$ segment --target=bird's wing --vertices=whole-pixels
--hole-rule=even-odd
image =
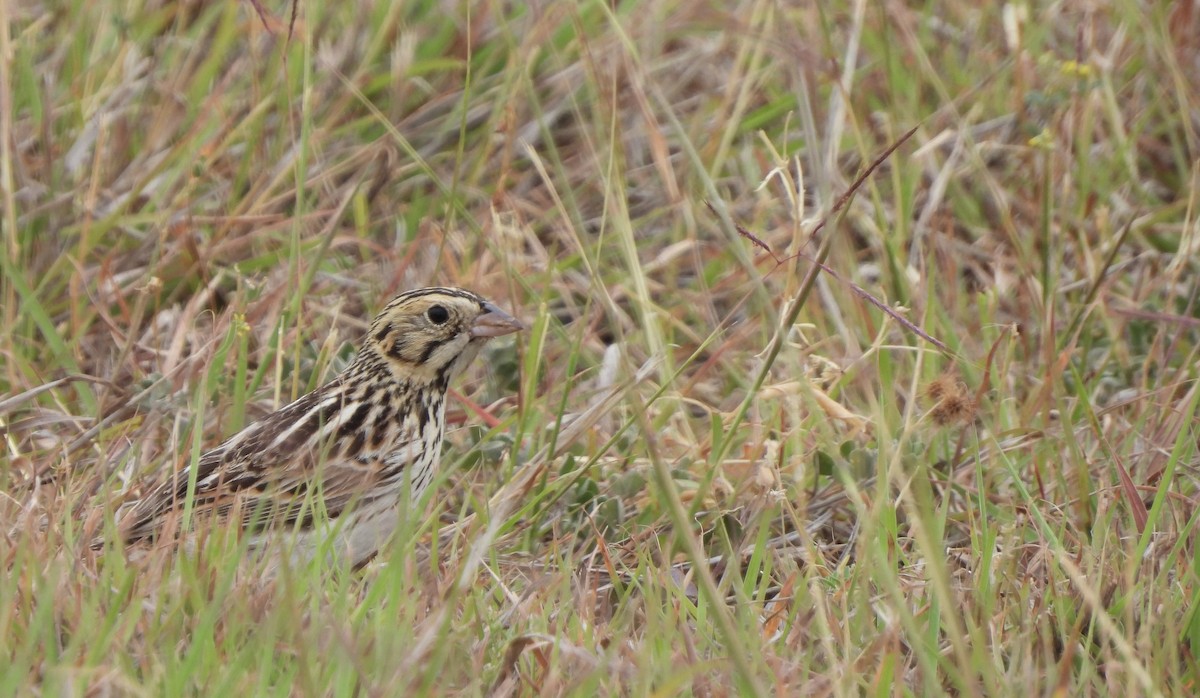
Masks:
[[[256,529],[292,526],[308,527],[315,516],[314,504],[330,517],[337,517],[343,510],[422,453],[421,444],[400,438],[398,443],[386,444],[386,452],[360,453],[348,458],[340,456],[332,442],[339,440],[339,415],[354,414],[354,405],[347,406],[336,380],[250,425],[214,449],[203,454],[197,464],[192,509],[195,518],[239,519],[243,528]],[[180,515],[188,493],[191,468],[184,467],[136,504],[124,518],[124,536],[127,542],[150,538],[160,531],[171,516]]]

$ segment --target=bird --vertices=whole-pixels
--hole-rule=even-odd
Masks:
[[[127,513],[119,517],[118,530],[126,546],[195,540],[195,531],[206,522],[225,522],[250,539],[250,549],[262,549],[272,541],[285,541],[293,560],[310,560],[321,550],[331,550],[357,568],[373,558],[395,528],[405,496],[415,501],[429,485],[438,467],[445,426],[445,404],[449,386],[489,340],[525,329],[524,324],[481,296],[461,288],[433,287],[403,292],[388,303],[373,320],[353,361],[331,381],[242,429],[125,507]],[[181,518],[190,498],[192,526],[183,531]]]

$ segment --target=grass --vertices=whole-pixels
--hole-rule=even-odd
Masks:
[[[1197,682],[1197,419],[1200,313],[1197,309],[1197,13],[1192,4],[997,4],[593,2],[536,4],[305,1],[289,40],[290,6],[234,2],[0,4],[0,149],[0,322],[0,428],[5,446],[0,472],[0,694],[252,695],[1193,695]],[[435,283],[467,286],[514,310],[533,327],[514,341],[498,342],[459,385],[441,481],[407,516],[389,551],[359,573],[316,562],[265,580],[228,535],[139,567],[114,549],[90,552],[88,540],[111,527],[120,502],[258,416],[315,387],[347,363],[367,319],[398,290]],[[912,127],[916,131],[853,189],[854,181]]]

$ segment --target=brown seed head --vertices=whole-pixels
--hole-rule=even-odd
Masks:
[[[975,411],[975,403],[974,398],[965,383],[958,379],[955,373],[949,372],[941,375],[927,386],[924,392],[924,396],[935,403],[929,413],[934,422],[940,426],[944,426],[957,422],[966,422],[973,418]]]

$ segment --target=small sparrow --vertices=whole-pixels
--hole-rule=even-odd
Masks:
[[[333,550],[357,567],[370,559],[393,531],[404,496],[416,499],[431,481],[438,464],[443,437],[446,394],[451,381],[471,362],[489,339],[525,329],[522,323],[476,294],[457,288],[426,288],[403,293],[390,302],[374,320],[353,363],[330,382],[248,426],[199,458],[194,475],[188,466],[133,504],[118,525],[126,543],[191,539],[179,528],[192,479],[196,483],[191,500],[193,522],[235,522],[256,547],[272,539],[287,537],[293,559],[310,559],[329,536],[334,535]]]

